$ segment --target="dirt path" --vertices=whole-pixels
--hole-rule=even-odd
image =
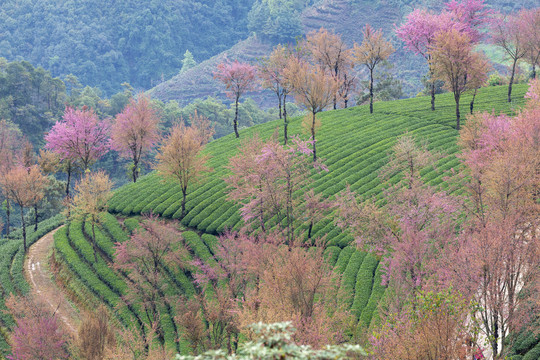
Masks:
[[[76,331],[79,320],[78,314],[62,292],[51,278],[51,273],[49,267],[48,258],[54,243],[53,235],[58,229],[47,234],[30,247],[24,264],[25,276],[31,288],[31,293],[38,298],[46,300],[66,326],[66,329],[74,335]]]

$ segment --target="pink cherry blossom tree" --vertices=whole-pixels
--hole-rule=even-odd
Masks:
[[[461,254],[467,262],[477,266],[469,272],[477,278],[472,290],[481,308],[476,315],[482,323],[482,330],[490,341],[493,354],[497,356],[503,353],[510,333],[518,330],[522,324],[530,321],[534,313],[527,310],[530,304],[538,303],[538,291],[523,291],[524,287],[539,283],[540,275],[538,265],[540,258],[538,190],[540,186],[540,145],[538,141],[540,134],[538,99],[540,92],[537,81],[533,81],[528,94],[529,101],[525,108],[514,118],[504,115],[497,116],[489,113],[478,114],[470,118],[460,135],[460,143],[463,148],[461,155],[467,175],[465,185],[469,200],[467,204],[469,217],[464,248]]]
[[[386,168],[381,173],[382,178],[388,180],[398,174],[402,174],[402,180],[396,184],[388,187],[384,194],[387,202],[384,208],[377,206],[373,200],[361,201],[355,194],[348,190],[338,196],[337,221],[339,226],[351,232],[362,249],[384,256],[383,261],[385,267],[383,280],[392,287],[396,295],[394,300],[397,309],[426,285],[431,278],[440,271],[438,267],[439,259],[453,239],[460,204],[452,197],[425,184],[420,176],[420,170],[433,163],[434,155],[429,153],[424,145],[419,146],[411,136],[405,135],[398,140],[393,149],[393,155]]]
[[[260,227],[263,233],[275,226],[290,243],[293,239],[296,223],[302,216],[308,215],[310,221],[316,221],[318,212],[328,207],[319,208],[312,202],[320,199],[313,194],[310,199],[308,211],[300,196],[294,196],[294,193],[301,190],[306,191],[310,186],[310,176],[313,169],[328,170],[319,162],[308,161],[312,151],[309,147],[309,142],[302,141],[295,137],[285,146],[281,145],[274,139],[265,143],[256,137],[247,141],[241,146],[239,154],[230,159],[229,168],[232,172],[231,176],[225,180],[229,185],[229,198],[242,204],[241,213],[242,217],[246,223]]]
[[[160,118],[156,110],[152,106],[150,98],[144,95],[140,95],[136,100],[133,98],[123,111],[117,115],[112,126],[111,143],[113,149],[118,151],[122,157],[129,158],[132,162],[132,168],[131,175],[133,182],[136,182],[140,172],[140,163],[145,154],[149,152],[159,139],[159,126]]]
[[[431,59],[429,49],[435,39],[436,34],[440,31],[450,29],[454,24],[452,14],[448,12],[444,12],[439,15],[423,9],[416,9],[407,16],[407,21],[396,29],[396,34],[401,40],[405,42],[406,48],[418,55],[422,56],[428,63],[431,82],[431,110],[435,111],[435,84],[433,80],[433,70],[430,64]]]
[[[109,134],[110,126],[108,122],[100,120],[94,111],[85,107],[78,109],[67,106],[63,118],[55,124],[45,137],[46,144],[45,147],[57,154],[66,162],[66,169],[68,180],[66,187],[66,194],[69,198],[70,179],[72,171],[75,167],[80,166],[85,171],[96,161],[108,152],[110,147],[109,142]]]
[[[494,44],[501,47],[511,61],[511,70],[508,91],[508,102],[511,102],[512,87],[518,62],[524,58],[527,53],[528,45],[527,47],[528,41],[526,37],[522,23],[523,19],[517,14],[512,14],[506,17],[500,16],[492,22],[491,31],[491,39]]]
[[[68,359],[67,344],[68,336],[64,330],[60,326],[58,318],[53,312],[49,304],[43,301],[45,300],[37,301],[29,297],[17,297],[10,295],[6,302],[6,305],[13,315],[16,323],[12,336],[12,355],[7,359],[20,360],[47,359]]]
[[[416,9],[407,16],[407,21],[396,29],[396,34],[401,40],[405,42],[406,48],[418,55],[424,57],[428,63],[430,77],[433,78],[433,70],[431,66],[429,49],[433,44],[438,33],[448,31],[453,28],[468,35],[470,41],[474,44],[480,41],[483,36],[481,31],[483,26],[489,22],[492,15],[492,11],[486,8],[483,0],[465,0],[461,2],[454,0],[446,5],[446,9],[439,14],[434,13],[424,9]],[[435,85],[432,80],[431,87],[431,109],[435,110]]]
[[[520,11],[519,15],[521,19],[520,23],[523,28],[523,32],[526,40],[526,45],[527,49],[525,57],[525,61],[529,63],[532,67],[532,78],[536,78],[536,68],[540,63],[540,8],[533,9],[524,9]]]
[[[494,14],[493,10],[486,8],[485,0],[464,0],[460,2],[453,0],[446,4],[446,10],[451,13],[455,21],[461,25],[462,29],[473,43],[478,43],[484,38],[484,34],[481,32],[482,28],[488,24],[491,20],[492,15]]]
[[[239,138],[238,125],[238,106],[240,97],[247,91],[254,89],[255,85],[256,72],[256,67],[246,63],[242,63],[237,60],[231,62],[227,60],[218,65],[216,70],[213,74],[215,78],[224,84],[226,88],[226,93],[228,97],[235,101],[235,108],[234,129],[236,138]]]

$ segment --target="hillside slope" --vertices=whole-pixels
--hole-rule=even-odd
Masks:
[[[122,1],[86,0],[75,1],[61,0],[3,0],[0,12],[0,56],[12,60],[23,59],[51,71],[54,76],[76,75],[83,84],[98,87],[109,95],[121,90],[122,82],[128,82],[135,87],[146,89],[165,79],[169,78],[180,70],[185,50],[191,51],[197,61],[201,61],[227,49],[248,36],[247,15],[255,0],[152,0],[144,1],[126,0]]]
[[[455,154],[458,150],[456,140],[458,133],[455,129],[455,106],[452,93],[437,96],[437,111],[429,111],[430,98],[424,97],[375,104],[375,113],[370,115],[367,106],[325,112],[320,115],[321,125],[317,137],[317,147],[318,153],[330,170],[316,175],[315,189],[329,198],[344,189],[349,184],[353,191],[365,196],[379,196],[382,186],[377,175],[378,169],[385,164],[389,152],[397,137],[407,132],[427,141],[430,147],[446,155],[438,162],[437,171],[432,170],[423,174],[426,180],[434,184],[442,183],[442,172],[460,166]],[[217,234],[228,228],[238,228],[241,224],[238,207],[227,200],[226,185],[223,180],[228,174],[226,167],[229,158],[235,154],[240,141],[229,135],[208,144],[207,151],[211,157],[209,164],[214,170],[203,182],[190,189],[186,203],[187,214],[182,220],[183,224],[208,233]],[[165,182],[154,173],[140,179],[137,183],[124,186],[116,191],[110,203],[110,211],[128,215],[152,212],[169,218],[180,218],[181,192],[176,184]],[[482,88],[478,93],[475,109],[499,112],[512,113],[523,101],[526,85],[516,85],[513,104],[504,102],[506,87],[496,87]],[[328,234],[329,241],[342,247],[350,241],[328,220],[315,227],[314,234]],[[246,138],[258,132],[263,139],[269,137],[278,126],[282,132],[282,125],[278,120],[240,131],[241,138]],[[291,134],[301,134],[301,118],[292,119],[289,129]],[[462,114],[467,113],[470,94],[462,99]]]
[[[375,28],[381,28],[386,36],[390,39],[396,51],[388,60],[395,67],[390,71],[403,81],[403,89],[406,95],[413,96],[422,89],[421,78],[427,71],[427,65],[422,57],[413,55],[404,49],[403,43],[394,35],[394,28],[396,24],[400,24],[407,15],[416,7],[425,7],[438,10],[442,7],[442,2],[429,0],[414,0],[405,2],[382,0],[371,1],[367,0],[320,0],[314,5],[306,8],[302,14],[301,19],[304,35],[322,27],[332,30],[341,35],[350,46],[355,42],[361,43],[364,24],[368,23]],[[249,39],[239,42],[230,49],[207,60],[185,73],[176,75],[170,79],[157,85],[149,91],[151,95],[163,101],[177,100],[181,105],[186,105],[195,98],[213,96],[227,101],[219,83],[212,79],[212,72],[225,57],[253,63],[263,56],[269,54],[274,44],[262,40],[253,34]],[[522,8],[529,8],[537,5],[535,0],[522,0],[510,3],[500,0],[487,1],[487,6],[495,10],[507,12]],[[256,94],[247,94],[255,99],[260,107],[269,107],[276,106],[277,101],[271,92],[261,92]],[[368,79],[366,74],[363,78]]]

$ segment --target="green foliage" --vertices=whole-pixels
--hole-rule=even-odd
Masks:
[[[43,141],[42,136],[44,131],[49,129],[55,120],[63,115],[64,105],[67,99],[65,84],[59,78],[53,78],[49,72],[40,67],[34,68],[28,61],[21,61],[7,62],[4,58],[0,58],[0,118],[12,121],[33,144],[41,145]],[[0,20],[0,27],[5,24]],[[5,13],[1,12],[0,17]],[[0,54],[5,54],[1,50]]]
[[[540,359],[540,343],[533,348],[533,349],[523,356],[522,360],[533,360]]]
[[[373,285],[369,300],[367,304],[361,313],[359,321],[359,326],[363,329],[367,329],[370,325],[375,312],[385,292],[385,288],[382,284],[382,280],[381,263],[379,262],[373,278]]]
[[[325,250],[324,254],[324,258],[327,263],[331,266],[333,267],[336,263],[338,259],[341,252],[340,248],[336,246],[330,246]]]
[[[185,54],[184,52],[184,57],[182,61],[182,67],[180,71],[180,73],[183,73],[196,66],[197,64],[192,54],[189,50],[186,50]]]
[[[250,31],[254,32],[262,38],[275,43],[280,43],[291,42],[298,36],[302,34],[302,25],[300,15],[302,9],[307,5],[305,1],[277,0],[257,0],[248,15],[248,27]]]
[[[112,3],[104,0],[88,2],[33,0],[3,2],[0,18],[0,54],[9,59],[23,58],[50,71],[56,75],[64,76],[74,74],[85,84],[101,88],[106,94],[111,95],[120,90],[120,84],[128,82],[137,88],[147,88],[177,73],[182,66],[182,56],[188,48],[197,60],[206,59],[230,47],[247,36],[247,15],[255,0],[229,0],[217,1],[195,0],[154,0],[142,2],[131,0]]]
[[[347,246],[341,251],[335,265],[335,270],[338,274],[342,274],[345,270],[349,262],[350,258],[355,251],[355,248],[352,246]]]
[[[342,276],[340,289],[339,290],[343,302],[347,304],[347,308],[351,307],[355,298],[355,294],[356,280],[358,272],[366,255],[366,252],[355,251],[351,256],[348,263]]]
[[[404,96],[402,86],[403,81],[393,76],[389,71],[392,67],[389,63],[385,62],[383,67],[374,75],[374,97],[375,101],[387,101],[400,99]],[[367,80],[361,82],[361,91],[355,101],[359,104],[366,103],[369,99],[369,81]]]
[[[361,315],[367,304],[371,296],[372,288],[374,285],[374,274],[378,264],[378,260],[371,254],[367,254],[364,258],[356,277],[355,292],[355,297],[351,309],[353,313],[358,319]]]
[[[245,360],[256,359],[264,360],[279,359],[303,359],[336,360],[347,359],[354,355],[360,355],[367,356],[367,353],[358,345],[352,345],[346,344],[330,346],[320,349],[314,349],[309,346],[296,344],[292,339],[295,331],[290,322],[267,324],[260,323],[251,325],[251,328],[258,338],[256,341],[245,343],[241,345],[235,354],[229,355],[223,350],[209,351],[201,355],[195,356],[185,356],[177,355],[175,360],[205,360],[220,359],[224,360],[231,359]]]
[[[504,81],[500,74],[498,72],[494,72],[496,73],[491,74],[488,79],[488,85],[491,86],[495,86],[502,85]]]
[[[139,228],[139,223],[138,219],[134,218],[129,218],[124,221],[124,225],[128,231],[129,233],[133,233],[135,230]]]
[[[163,128],[167,129],[180,120],[190,123],[190,118],[196,112],[200,115],[209,119],[216,130],[214,137],[217,138],[224,136],[232,132],[232,128],[231,124],[234,118],[234,109],[229,106],[218,99],[211,97],[204,99],[198,99],[182,108],[175,100],[164,103],[158,100],[154,100],[155,104],[159,107],[163,115]],[[263,110],[258,107],[254,100],[248,98],[239,104],[239,114],[238,121],[241,128],[250,127],[254,125],[268,122],[277,118],[278,116],[274,109],[268,110]],[[288,111],[293,116],[298,113],[298,108],[292,105]]]

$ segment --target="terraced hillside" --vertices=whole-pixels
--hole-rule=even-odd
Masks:
[[[131,232],[138,224],[138,220],[133,217],[119,222],[112,214],[107,214],[96,233],[99,256],[97,262],[94,261],[92,246],[89,240],[89,226],[81,222],[73,222],[55,233],[54,261],[58,270],[59,279],[65,284],[68,293],[74,301],[83,307],[94,308],[102,302],[109,308],[118,324],[135,329],[132,325],[146,323],[144,314],[135,306],[122,306],[128,280],[125,274],[113,269],[111,265],[114,254],[113,243],[125,241]],[[338,274],[343,274],[340,284],[336,290],[338,295],[346,299],[359,327],[367,328],[375,317],[377,305],[384,294],[384,289],[381,285],[381,275],[378,259],[349,246],[343,249],[332,245],[325,250],[325,258]],[[192,283],[194,268],[190,264],[183,268],[167,268],[168,284],[163,293],[172,298],[182,295],[190,297],[197,291]],[[207,262],[214,254],[217,237],[207,234],[201,234],[183,229],[182,234],[182,241],[189,247],[191,259],[199,258]],[[185,354],[190,350],[186,341],[175,342],[176,337],[183,336],[174,318],[176,314],[173,306],[166,306],[162,310],[161,323],[165,332],[165,341],[169,348]]]
[[[380,196],[382,186],[376,172],[386,163],[389,150],[399,135],[408,132],[427,140],[431,148],[447,154],[439,162],[436,170],[427,170],[422,176],[431,183],[446,186],[442,179],[444,170],[458,167],[454,107],[452,93],[438,96],[436,112],[429,111],[430,98],[420,98],[375,104],[375,113],[370,116],[368,107],[361,107],[325,112],[320,117],[322,125],[318,132],[318,152],[330,170],[315,176],[315,188],[330,198],[350,184],[354,191],[365,196]],[[111,267],[114,256],[114,243],[126,241],[138,224],[136,215],[151,212],[176,220],[180,213],[181,192],[174,183],[164,182],[156,173],[140,178],[137,183],[124,186],[117,190],[110,202],[111,214],[106,214],[97,230],[98,260],[94,261],[89,225],[76,220],[56,232],[52,265],[56,268],[57,280],[63,283],[68,296],[83,308],[94,308],[101,303],[107,306],[118,323],[129,327],[146,322],[144,314],[136,305],[122,306],[127,289],[127,275]],[[227,176],[227,159],[234,154],[240,142],[231,135],[209,143],[206,150],[212,157],[209,165],[215,169],[206,179],[189,191],[186,217],[175,224],[182,230],[182,241],[188,246],[191,259],[199,258],[207,262],[214,254],[217,235],[227,228],[239,228],[242,224],[237,206],[227,200],[226,185],[222,179]],[[350,237],[342,233],[329,219],[315,226],[314,235],[327,235],[328,245],[325,251],[325,259],[341,277],[337,295],[341,297],[357,321],[357,328],[364,331],[378,321],[377,307],[384,295],[385,289],[381,284],[381,271],[379,259],[355,249],[350,243]],[[25,293],[28,287],[22,278],[23,257],[20,240],[1,240],[0,244],[1,290],[2,299],[10,292]],[[480,89],[475,109],[511,113],[522,104],[527,85],[517,85],[515,89],[515,102],[510,104],[504,102],[507,87],[493,87]],[[180,295],[192,296],[196,290],[192,282],[195,269],[191,264],[183,267],[167,269],[167,285],[163,294],[173,298]],[[165,332],[165,341],[169,348],[185,354],[189,348],[186,341],[175,342],[182,334],[175,317],[174,307],[166,304],[162,310],[161,324]],[[242,130],[242,139],[258,133],[264,138],[269,137],[282,124],[277,121]],[[30,235],[30,244],[63,221],[58,217],[40,225],[39,231]],[[528,352],[537,342],[537,338],[523,337],[522,346],[515,351]],[[289,128],[291,134],[301,134],[301,118],[293,119]],[[13,319],[0,312],[1,325],[6,329],[13,326]],[[0,336],[0,347],[4,352],[7,348],[6,338]],[[463,101],[463,113],[468,109],[467,96]]]
[[[386,163],[388,154],[397,137],[406,132],[428,141],[429,147],[446,154],[439,162],[436,170],[426,171],[422,176],[432,184],[442,184],[443,172],[459,166],[459,160],[454,156],[457,151],[455,123],[455,105],[452,94],[444,94],[437,97],[437,111],[429,111],[429,98],[423,97],[375,104],[375,113],[370,115],[367,107],[363,106],[327,112],[320,114],[321,126],[317,134],[317,147],[318,153],[330,170],[316,175],[314,189],[331,198],[349,184],[352,190],[367,197],[380,195],[382,186],[377,174],[379,169]],[[227,228],[237,228],[242,226],[238,206],[228,201],[224,178],[228,176],[227,164],[228,158],[235,154],[240,142],[230,135],[207,144],[207,150],[211,157],[209,164],[214,170],[204,181],[190,189],[187,196],[186,216],[180,221],[186,226],[215,235],[221,233]],[[181,212],[181,193],[178,186],[170,182],[165,182],[154,173],[140,179],[137,183],[124,186],[116,191],[110,203],[110,211],[127,216],[151,212],[168,218],[179,219]],[[513,103],[504,102],[506,87],[492,87],[480,89],[474,109],[510,113],[522,104],[527,85],[517,85]],[[347,246],[350,240],[333,225],[331,220],[327,220],[314,228],[314,235],[327,234],[331,245]],[[258,133],[264,138],[269,137],[281,123],[275,121],[241,131],[242,139]],[[289,127],[290,134],[301,134],[301,118],[293,119]],[[462,114],[468,113],[469,97],[465,96],[462,102]]]

